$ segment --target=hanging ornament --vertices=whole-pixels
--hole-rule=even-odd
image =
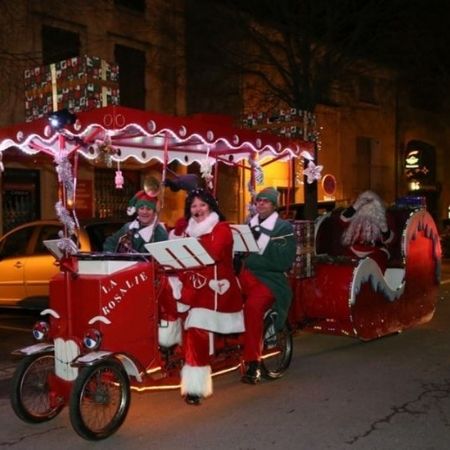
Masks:
[[[207,157],[204,161],[200,163],[200,170],[202,177],[205,181],[205,184],[208,189],[212,190],[214,186],[213,185],[212,165]]]
[[[122,173],[121,170],[118,169],[115,173],[115,188],[118,189],[122,189],[124,184],[124,178]]]
[[[258,185],[262,185],[264,182],[264,174],[262,169],[260,165],[255,159],[251,158],[249,158],[249,162],[254,175],[255,183]]]
[[[323,166],[321,165],[315,165],[313,161],[309,161],[308,164],[307,169],[306,167],[303,171],[303,175],[307,177],[307,183],[310,184],[321,179],[321,171],[323,170]]]
[[[118,189],[123,189],[124,182],[124,178],[122,173],[120,169],[120,163],[118,160],[117,165],[117,169],[115,173],[115,188]]]
[[[107,167],[112,167],[112,157],[118,153],[118,149],[112,145],[111,138],[109,135],[106,135],[103,141],[97,140],[95,143],[99,157],[103,161],[106,163]]]
[[[247,185],[247,188],[250,195],[250,201],[246,206],[247,211],[249,216],[252,217],[257,213],[255,204],[256,192],[253,187],[251,181],[249,181]]]

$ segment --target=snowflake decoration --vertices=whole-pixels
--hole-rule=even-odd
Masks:
[[[314,161],[309,161],[308,166],[303,171],[303,175],[307,177],[307,183],[310,184],[321,179],[321,171],[323,170],[323,166],[321,165],[315,165]]]

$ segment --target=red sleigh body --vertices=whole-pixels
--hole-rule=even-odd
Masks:
[[[440,262],[441,254],[439,237],[433,219],[424,209],[414,211],[393,209],[388,211],[388,221],[396,236],[389,249],[392,256],[387,270],[383,275],[378,265],[370,258],[359,260],[346,257],[340,242],[342,227],[339,221],[340,210],[333,211],[323,218],[316,224],[315,238],[316,252],[313,275],[308,277],[293,279],[294,299],[290,315],[290,323],[310,331],[350,336],[365,340],[369,340],[397,332],[432,319],[435,310],[440,277]]]

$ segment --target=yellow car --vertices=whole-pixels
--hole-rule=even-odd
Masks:
[[[58,239],[58,233],[63,227],[61,223],[55,220],[29,222],[10,231],[0,238],[0,307],[17,307],[29,309],[40,309],[46,306],[48,302],[48,285],[50,278],[59,272],[59,264],[44,246],[43,241],[49,239]],[[102,251],[103,242],[107,236],[111,235],[121,227],[124,222],[119,220],[103,221],[93,221],[82,224],[79,234],[79,243],[80,251]]]

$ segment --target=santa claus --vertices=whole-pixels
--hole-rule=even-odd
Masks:
[[[394,237],[393,231],[389,229],[386,217],[386,211],[383,202],[377,194],[371,191],[365,191],[359,195],[353,205],[345,209],[341,214],[341,220],[348,225],[342,236],[342,243],[346,249],[346,253],[350,256],[361,258],[370,257],[378,263],[382,272],[386,269],[390,254],[386,246],[391,243]]]

